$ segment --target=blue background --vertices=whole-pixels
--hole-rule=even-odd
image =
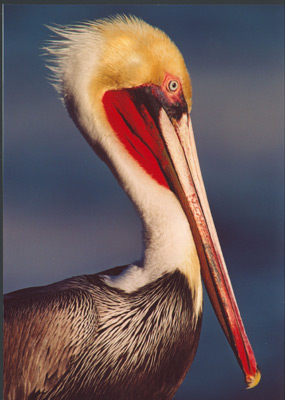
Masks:
[[[4,7],[4,290],[9,291],[28,286],[47,284],[70,276],[97,272],[113,266],[129,263],[141,255],[141,224],[131,204],[107,168],[92,152],[71,121],[46,78],[48,75],[40,49],[50,35],[44,24],[58,23],[63,24],[104,17],[118,13],[133,14],[162,29],[175,41],[185,58],[193,83],[193,104],[192,118],[201,166],[212,211],[242,316],[262,373],[262,381],[254,390],[245,390],[242,374],[205,295],[205,307],[202,334],[196,358],[187,377],[176,395],[175,399],[210,400],[282,400],[283,374],[283,139],[284,82],[283,41],[284,19],[282,6],[193,6],[164,5],[126,6],[96,5],[90,6],[10,5]]]

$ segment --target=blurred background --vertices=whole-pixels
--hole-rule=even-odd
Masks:
[[[141,225],[132,205],[107,168],[95,155],[76,129],[47,79],[49,73],[45,67],[41,48],[50,36],[46,24],[67,24],[109,16],[118,13],[133,14],[162,29],[173,39],[183,54],[192,79],[193,89],[193,109],[191,113],[201,166],[212,211],[242,316],[262,373],[262,380],[255,389],[246,390],[239,367],[216,319],[205,292],[205,307],[201,339],[196,358],[187,377],[176,395],[175,400],[283,400],[283,358],[284,352],[283,331],[283,214],[284,46],[284,19],[282,6],[200,6],[159,5],[129,6],[101,5],[85,6],[63,5],[5,5],[4,10],[4,292],[30,286],[43,285],[75,275],[94,273],[118,265],[129,263],[141,256]]]

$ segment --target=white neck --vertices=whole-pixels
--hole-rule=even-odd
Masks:
[[[179,270],[184,273],[189,283],[190,289],[197,294],[197,308],[202,306],[202,291],[199,260],[189,224],[184,212],[177,198],[172,191],[160,185],[141,168],[132,158],[114,135],[106,134],[101,141],[101,145],[105,150],[122,186],[134,203],[143,221],[143,228],[144,250],[142,258],[138,263],[130,265],[124,273],[118,276],[106,277],[106,281],[109,285],[126,291],[131,292],[153,281],[168,272]]]

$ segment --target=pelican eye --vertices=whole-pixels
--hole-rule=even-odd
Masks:
[[[168,84],[168,89],[173,92],[177,90],[179,86],[179,85],[178,81],[174,80],[171,80]]]

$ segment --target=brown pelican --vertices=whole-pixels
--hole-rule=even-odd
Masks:
[[[108,165],[135,205],[142,219],[144,230],[144,251],[141,261],[92,275],[84,275],[41,287],[23,289],[5,296],[5,377],[4,396],[6,400],[46,399],[69,400],[161,400],[172,399],[192,363],[198,345],[202,315],[202,295],[201,274],[218,319],[244,374],[247,387],[253,387],[259,382],[260,374],[239,313],[209,208],[198,161],[190,117],[192,95],[190,79],[182,56],[172,41],[161,31],[134,17],[118,17],[75,26],[52,28],[57,37],[46,48],[52,59],[51,66],[56,79],[55,84],[71,117],[92,148]]]

